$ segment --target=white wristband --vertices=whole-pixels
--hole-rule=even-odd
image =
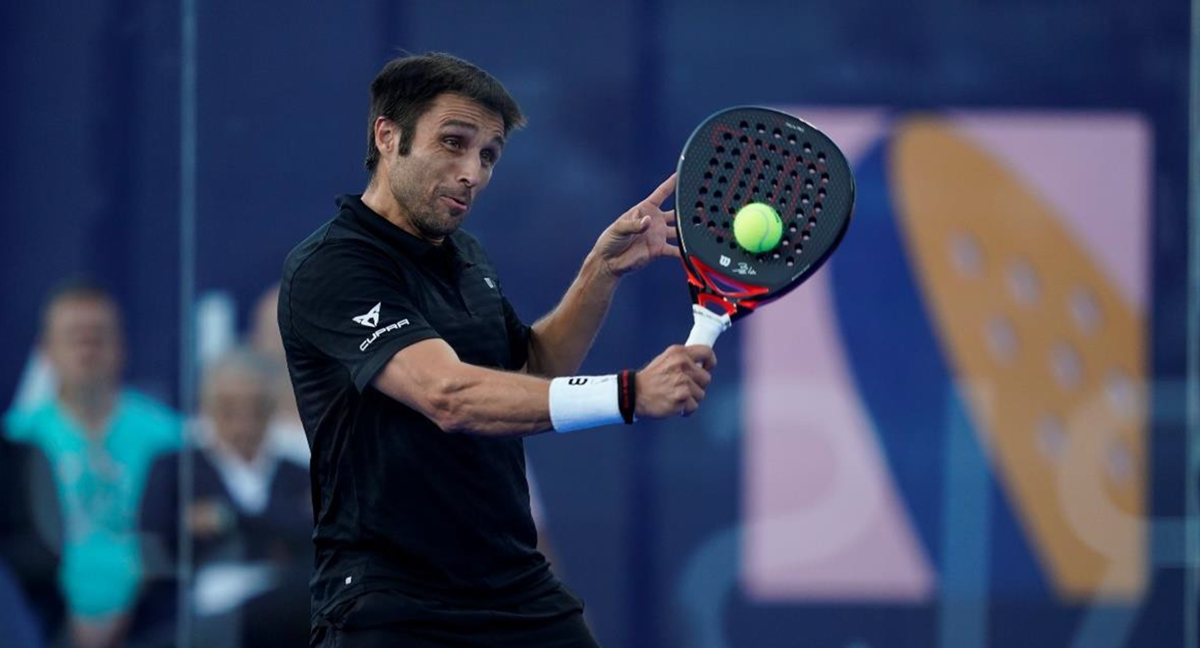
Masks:
[[[552,424],[555,431],[561,433],[623,422],[619,406],[618,381],[616,374],[602,376],[580,376],[556,378],[551,381],[549,393],[549,407]]]

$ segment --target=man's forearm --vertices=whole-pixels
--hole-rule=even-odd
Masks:
[[[691,413],[704,397],[704,389],[711,379],[707,370],[715,364],[715,358],[707,347],[671,346],[641,371],[635,399],[624,400],[634,394],[621,391],[615,375],[599,381],[547,380],[543,377],[496,370],[463,363],[451,347],[439,337],[413,343],[397,352],[371,382],[374,388],[425,416],[445,432],[493,436],[519,436],[551,430],[567,431],[626,421],[631,413],[647,419]]]
[[[552,430],[549,406],[549,383],[542,378],[515,373],[508,373],[464,364],[452,377],[441,382],[430,410],[434,422],[446,432],[498,437],[521,436]]]
[[[540,377],[502,371],[462,363],[449,345],[439,337],[415,343],[397,352],[371,384],[381,392],[421,413],[446,432],[494,436],[522,436],[552,429],[549,405],[550,382]]]
[[[548,314],[533,325],[529,346],[529,358],[527,369],[529,373],[549,377],[567,376],[577,372],[592,344],[606,315],[619,280],[611,274],[597,255],[592,252],[585,260],[581,270],[558,305]]]

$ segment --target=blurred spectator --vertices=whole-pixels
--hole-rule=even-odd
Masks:
[[[82,648],[119,645],[127,623],[127,612],[134,600],[141,572],[136,531],[136,512],[150,464],[159,453],[177,447],[180,438],[179,421],[169,409],[147,397],[120,387],[125,351],[118,307],[110,294],[95,285],[79,282],[63,286],[50,296],[43,311],[41,347],[59,381],[56,397],[39,405],[10,412],[6,422],[10,438],[37,446],[51,462],[65,525],[64,546],[58,581],[66,600],[73,642]]]
[[[60,510],[51,468],[43,453],[35,447],[0,438],[0,493],[4,494],[5,504],[0,510],[0,563],[5,563],[23,594],[25,601],[35,618],[42,637],[53,637],[62,623],[64,602],[57,586],[57,575],[62,547]]]
[[[267,443],[268,426],[276,405],[276,370],[268,360],[253,351],[238,348],[213,361],[204,377],[201,396],[202,418],[193,457],[192,503],[183,514],[193,542],[194,603],[201,627],[205,617],[219,617],[246,605],[238,644],[246,648],[261,645],[306,645],[309,625],[307,580],[311,564],[311,503],[307,470],[281,458],[273,445]],[[181,454],[177,453],[160,458],[152,469],[142,511],[141,526],[149,541],[146,554],[162,559],[161,577],[149,583],[139,604],[135,634],[149,644],[155,636],[169,642],[175,621],[175,565],[179,524],[177,489],[179,482]]]
[[[279,284],[275,283],[264,291],[255,306],[252,325],[249,335],[249,345],[277,368],[275,387],[278,402],[269,428],[269,441],[283,457],[293,460],[307,468],[310,460],[310,451],[298,410],[293,389],[287,371],[283,345],[278,323],[277,309],[279,294]]]

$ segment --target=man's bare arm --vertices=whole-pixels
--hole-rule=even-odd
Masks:
[[[567,376],[577,372],[593,342],[609,308],[620,277],[643,267],[656,258],[680,258],[679,250],[675,246],[674,211],[662,211],[661,205],[674,192],[675,178],[673,174],[647,197],[613,222],[600,236],[586,259],[580,272],[557,307],[533,326],[526,369],[529,373],[551,377]]]
[[[610,273],[596,254],[592,253],[586,259],[580,272],[558,305],[548,314],[533,325],[529,343],[529,357],[526,367],[528,373],[552,378],[571,375],[577,372],[588,352],[606,316],[619,280]]]
[[[413,344],[397,353],[374,380],[374,386],[385,394],[424,414],[444,431],[455,433],[467,432],[490,436],[522,436],[547,431],[552,428],[548,403],[549,381],[538,377],[484,368],[462,362],[454,351],[443,339],[430,339]]]
[[[523,436],[551,430],[549,380],[535,376],[489,369],[464,363],[443,339],[429,339],[411,345],[396,353],[372,383],[376,389],[423,414],[446,432],[493,436]],[[679,415],[690,415],[704,398],[705,389],[711,380],[710,371],[717,361],[710,348],[702,346],[676,346],[668,348],[638,374],[636,413],[641,418],[662,418]]]

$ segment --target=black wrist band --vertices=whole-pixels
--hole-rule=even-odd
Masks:
[[[619,397],[618,401],[619,411],[623,419],[626,424],[632,424],[634,420],[636,408],[636,372],[631,370],[624,370],[619,373],[618,388]]]

